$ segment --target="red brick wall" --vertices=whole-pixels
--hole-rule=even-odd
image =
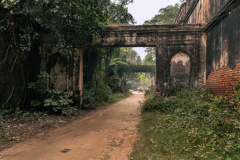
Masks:
[[[214,95],[224,95],[227,89],[230,95],[231,94],[232,94],[234,90],[234,88],[237,83],[240,79],[240,63],[237,63],[235,68],[232,71],[232,69],[228,67],[224,67],[216,71],[212,71],[208,76],[207,81],[207,86],[209,86],[213,89]]]

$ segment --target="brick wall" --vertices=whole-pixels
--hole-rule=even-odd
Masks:
[[[212,71],[208,76],[207,81],[207,85],[211,87],[213,89],[214,95],[224,95],[227,89],[230,95],[231,94],[232,94],[234,90],[234,88],[237,83],[240,79],[240,63],[237,63],[234,69],[232,69],[228,67],[224,67],[216,71]]]

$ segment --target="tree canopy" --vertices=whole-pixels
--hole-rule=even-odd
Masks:
[[[43,33],[49,34],[56,39],[55,45],[62,57],[70,57],[74,50],[72,42],[85,42],[86,38],[96,38],[108,24],[117,22],[122,23],[134,23],[133,15],[129,14],[126,5],[132,2],[132,0],[120,0],[117,2],[111,2],[111,0],[2,0],[0,3],[0,26],[1,38],[4,38],[3,48],[0,57],[0,67],[1,75],[5,75],[0,80],[0,94],[5,93],[0,99],[1,106],[6,107],[10,106],[11,100],[15,93],[16,88],[13,77],[13,70],[16,74],[15,68],[19,69],[19,77],[22,77],[24,85],[20,86],[22,92],[15,94],[20,94],[17,99],[18,106],[24,106],[27,89],[27,83],[30,82],[26,78],[24,63],[26,63],[25,58],[32,54],[36,54],[38,51],[38,37]],[[103,51],[100,53],[104,54],[107,53]]]
[[[145,24],[158,25],[169,24],[173,24],[174,22],[179,9],[179,5],[180,6],[177,2],[175,5],[168,5],[167,7],[163,8],[160,9],[158,13],[159,14],[157,14],[152,18],[149,20],[147,20],[143,23]]]
[[[180,4],[181,3],[185,2],[187,0],[180,0],[180,2],[175,4],[176,5],[169,5],[166,7],[159,10],[158,14],[157,14],[152,18],[149,20],[147,20],[143,23],[146,25],[160,25],[169,24],[173,24],[177,15],[179,10]],[[146,47],[145,53],[146,51],[147,53],[147,54],[143,60],[143,64],[155,64],[155,59],[156,49],[152,47]]]

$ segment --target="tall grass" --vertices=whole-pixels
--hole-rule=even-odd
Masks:
[[[214,96],[206,91],[192,91],[187,89],[183,89],[179,92],[176,92],[176,96],[172,97],[156,97],[152,96],[142,103],[143,119],[139,126],[139,139],[136,143],[132,155],[135,160],[150,159],[159,159],[163,160],[167,159],[178,160],[198,159],[215,160],[236,160],[240,159],[240,122],[239,124],[240,114],[238,111],[239,107],[240,97],[237,89],[235,96],[213,97]]]

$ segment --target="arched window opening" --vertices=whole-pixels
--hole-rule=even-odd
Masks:
[[[185,87],[189,87],[190,68],[190,60],[189,56],[185,53],[181,51],[172,56],[170,64],[170,74],[171,86],[183,85]]]

